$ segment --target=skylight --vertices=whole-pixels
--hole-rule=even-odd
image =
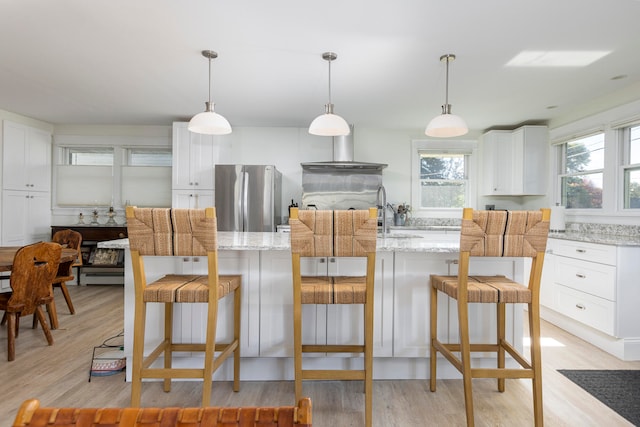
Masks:
[[[581,67],[586,66],[596,61],[612,52],[610,51],[588,51],[522,51],[509,61],[506,65],[514,67]]]

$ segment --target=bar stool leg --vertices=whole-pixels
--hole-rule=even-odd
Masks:
[[[136,298],[135,306],[134,323],[133,356],[132,357],[133,361],[132,372],[131,399],[131,407],[139,407],[141,399],[141,373],[143,364],[144,348],[144,337],[146,314],[146,305],[140,298]]]
[[[171,369],[172,363],[172,348],[173,340],[172,342],[173,320],[173,303],[164,303],[164,309],[165,313],[164,318],[164,369]],[[165,378],[163,382],[163,390],[166,392],[170,392],[171,388],[171,378]]]
[[[234,292],[234,341],[238,344],[234,351],[234,382],[233,389],[235,392],[239,391],[240,385],[240,342],[241,320],[241,285]]]

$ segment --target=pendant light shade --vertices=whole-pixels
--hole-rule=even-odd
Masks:
[[[447,54],[440,57],[440,62],[446,62],[446,80],[445,103],[442,107],[442,114],[436,117],[430,121],[426,128],[425,133],[427,136],[438,137],[453,137],[465,135],[468,131],[468,128],[464,120],[459,116],[451,114],[451,106],[448,102],[449,63],[456,59],[454,54]]]
[[[309,133],[314,135],[325,136],[342,136],[350,134],[350,128],[347,122],[341,117],[333,113],[333,105],[331,101],[331,62],[337,58],[337,54],[332,52],[325,52],[321,57],[329,62],[329,78],[328,82],[329,96],[329,100],[327,104],[325,104],[325,113],[319,116],[313,120],[309,128]]]
[[[209,59],[209,94],[208,101],[204,103],[206,106],[205,111],[194,116],[190,121],[188,125],[188,130],[195,133],[214,135],[222,135],[231,133],[232,131],[231,127],[227,119],[214,111],[214,103],[211,102],[211,60],[217,58],[218,54],[214,51],[209,50],[205,50],[201,52],[203,56]]]

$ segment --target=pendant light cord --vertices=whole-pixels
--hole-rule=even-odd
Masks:
[[[449,68],[450,56],[447,55],[446,60],[446,77],[445,96],[445,105],[448,105],[448,96],[449,76]]]
[[[211,63],[212,59],[213,58],[209,57],[209,92],[208,97],[209,105],[211,105],[211,92],[212,80]]]
[[[332,60],[330,58],[328,61],[328,72],[329,70],[328,77],[328,99],[330,105],[332,103],[331,96],[331,64]]]

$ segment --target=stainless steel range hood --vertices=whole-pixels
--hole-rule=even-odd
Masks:
[[[333,138],[333,160],[326,161],[302,163],[302,208],[314,207],[318,209],[363,209],[376,206],[378,189],[382,186],[382,171],[388,164],[361,162],[353,161],[354,146],[353,139],[353,126],[351,126],[351,133],[347,136]]]
[[[341,171],[345,171],[349,169],[362,169],[381,170],[388,166],[388,164],[361,162],[354,161],[354,127],[350,125],[350,135],[333,137],[333,160],[314,162],[301,163],[303,170],[334,169]]]

